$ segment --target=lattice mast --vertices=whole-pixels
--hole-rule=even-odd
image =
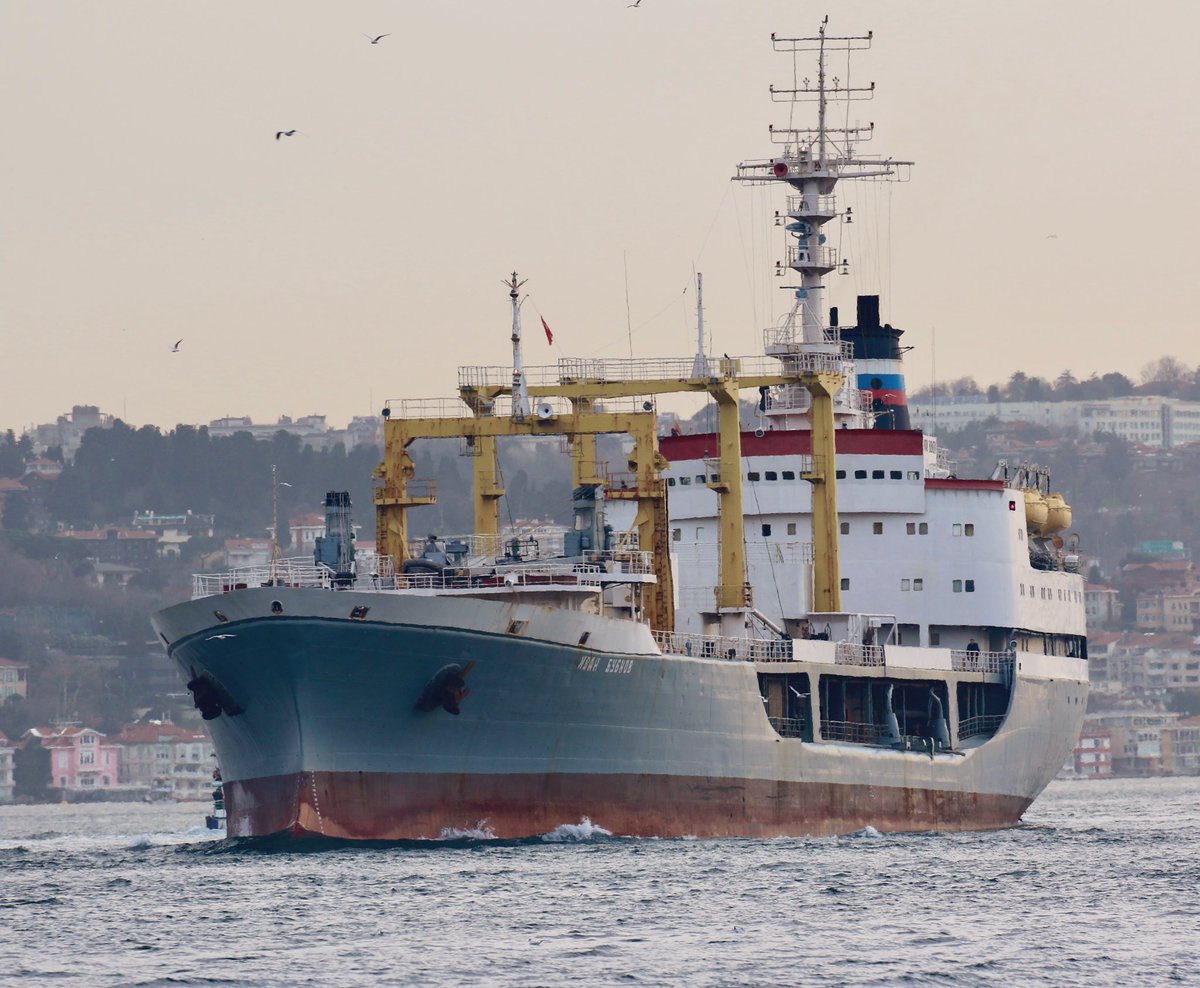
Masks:
[[[773,101],[790,103],[817,102],[817,127],[769,127],[773,143],[783,145],[783,153],[768,160],[739,163],[735,180],[750,184],[783,183],[794,189],[776,220],[796,241],[787,247],[784,260],[775,263],[778,277],[789,269],[799,274],[800,286],[786,286],[795,291],[795,305],[784,326],[767,340],[768,352],[795,352],[797,343],[819,348],[823,344],[836,343],[836,334],[827,333],[824,297],[824,276],[840,267],[845,274],[849,263],[826,244],[825,225],[835,219],[852,223],[851,208],[839,212],[833,190],[840,179],[882,178],[903,180],[913,162],[858,155],[854,146],[873,137],[874,124],[834,127],[828,125],[830,103],[872,99],[876,84],[854,86],[827,72],[831,54],[869,49],[874,35],[840,37],[826,34],[827,16],[815,37],[782,38],[772,34],[773,50],[793,55],[794,72],[800,53],[815,52],[817,57],[816,85],[809,78],[795,79],[789,88],[770,87]]]

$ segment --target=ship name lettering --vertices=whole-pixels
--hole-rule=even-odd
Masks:
[[[605,669],[605,673],[627,674],[631,672],[633,667],[633,660],[630,658],[610,658]]]
[[[586,654],[580,658],[577,668],[580,671],[589,672],[596,671],[600,664],[600,656],[592,654]]]

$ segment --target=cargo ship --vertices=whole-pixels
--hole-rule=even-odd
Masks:
[[[520,278],[508,279],[513,366],[462,368],[455,398],[391,401],[384,409],[385,456],[375,475],[376,551],[356,551],[349,496],[333,490],[325,498],[326,528],[312,558],[195,577],[192,599],[155,613],[152,624],[209,726],[221,768],[229,837],[284,834],[360,839],[439,839],[468,832],[516,839],[587,818],[617,835],[710,837],[844,834],[872,826],[881,831],[976,830],[1014,825],[1070,754],[1084,715],[1088,683],[1083,590],[1068,504],[1042,471],[1022,465],[975,480],[956,477],[934,438],[909,429],[899,330],[881,321],[878,296],[859,297],[853,326],[824,304],[824,277],[847,265],[823,232],[854,219],[833,194],[840,180],[901,178],[910,163],[859,153],[874,127],[829,127],[829,104],[871,93],[826,77],[827,59],[871,46],[871,37],[831,37],[823,23],[816,37],[771,39],[776,52],[816,58],[816,80],[772,91],[774,100],[815,102],[816,126],[772,128],[773,157],[740,163],[735,179],[779,188],[778,224],[786,246],[776,271],[792,295],[790,311],[764,334],[763,354],[710,357],[697,293],[698,352],[680,359],[572,360],[526,368],[521,351]],[[498,442],[554,436],[572,456],[572,523],[555,545],[502,530]],[[417,477],[410,445],[420,439],[454,440],[473,465],[475,532],[454,537],[410,539],[409,511],[437,502],[436,486]],[[707,433],[659,437],[658,396],[702,394],[713,404],[715,427]],[[627,459],[615,470],[597,456],[597,438],[622,435]],[[754,429],[743,429],[744,398],[755,402]]]

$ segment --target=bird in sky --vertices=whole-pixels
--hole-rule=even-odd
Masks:
[[[274,138],[278,141],[281,137],[286,136],[290,137],[294,135],[299,132],[295,129],[290,129],[292,130],[277,131]]]
[[[381,34],[377,36],[372,36],[364,33],[363,36],[368,39],[369,43],[376,46],[382,39],[390,35],[390,33]]]
[[[227,633],[225,634],[220,634],[206,638],[205,641],[220,640],[231,639],[236,637],[236,635]]]
[[[629,8],[635,8],[640,7],[641,0],[635,0],[635,2],[626,6]]]
[[[171,352],[180,352],[180,346],[182,342],[182,337],[170,348]]]

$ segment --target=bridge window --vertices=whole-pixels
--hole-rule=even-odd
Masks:
[[[793,536],[797,534],[797,527],[796,523],[792,522],[793,523],[787,523],[787,527],[786,531],[788,535],[793,535]]]
[[[794,481],[796,476],[794,471],[786,470],[782,472],[781,476],[784,481]]]
[[[671,477],[667,479],[668,487],[672,487],[676,486],[676,478]]]
[[[873,522],[873,534],[878,535],[882,535],[884,530],[882,522]]]
[[[682,486],[687,486],[691,485],[692,480],[690,476],[681,476],[679,479],[679,484]]]
[[[843,468],[835,471],[835,479],[840,480],[846,479],[846,472]]]
[[[775,481],[779,478],[777,472],[773,471],[767,471],[763,474],[766,481]]]
[[[706,481],[706,475],[702,474],[697,476],[696,474],[695,481],[698,485],[703,485]]]
[[[840,522],[840,534],[844,535],[848,535],[850,532],[850,522]]]
[[[906,534],[911,535],[916,535],[916,524],[911,522],[906,523]]]
[[[913,588],[914,592],[923,591],[923,578],[915,578],[913,581]]]
[[[923,535],[928,534],[928,523],[922,522],[918,526],[918,534]]]
[[[840,582],[840,590],[850,590],[850,578],[842,578]]]
[[[761,532],[763,537],[769,537],[772,532],[772,526],[768,523],[764,523],[761,527]]]
[[[867,475],[866,469],[854,470],[854,479],[866,479]]]
[[[907,480],[913,481],[920,480],[920,472],[915,470],[911,470],[907,472]]]
[[[872,479],[884,479],[885,475],[885,471],[881,470],[872,470]]]
[[[973,537],[975,533],[975,528],[974,524],[970,523],[965,523],[963,527],[964,536],[969,537]]]
[[[760,472],[748,472],[747,477],[748,481],[752,482],[756,482],[760,480]]]
[[[889,473],[889,478],[892,480],[901,480],[903,475],[901,470],[891,470]]]
[[[975,581],[972,579],[966,579],[964,583],[965,592],[970,593],[975,592]]]
[[[955,593],[961,593],[963,588],[963,582],[960,578],[952,581],[952,591]]]

